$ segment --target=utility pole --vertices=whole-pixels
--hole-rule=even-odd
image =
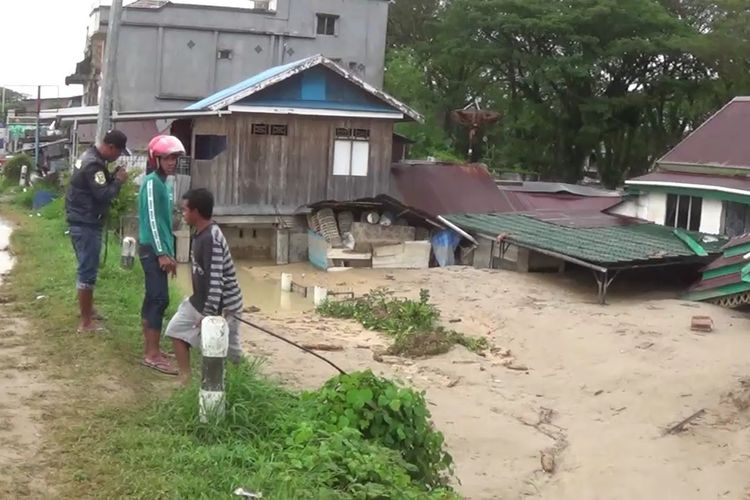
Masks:
[[[39,168],[40,146],[40,125],[41,103],[41,84],[37,88],[36,116],[35,139],[35,161],[34,168],[38,170]]]
[[[102,79],[100,97],[98,105],[98,113],[96,137],[96,145],[100,144],[106,133],[110,128],[114,93],[114,86],[116,78],[116,66],[118,44],[122,10],[122,0],[113,0],[109,12],[108,23]]]

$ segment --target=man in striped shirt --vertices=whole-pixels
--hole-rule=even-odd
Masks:
[[[214,202],[212,194],[207,189],[194,189],[184,194],[182,202],[182,213],[185,221],[195,229],[191,252],[192,276],[192,295],[181,303],[176,313],[167,326],[166,335],[172,339],[177,360],[181,384],[188,384],[190,377],[190,348],[200,347],[200,332],[201,322],[204,317],[222,315],[226,318],[229,328],[229,359],[234,362],[241,360],[242,354],[239,341],[238,324],[235,316],[241,313],[243,300],[241,291],[238,284],[234,265],[227,242],[220,228],[212,219]]]

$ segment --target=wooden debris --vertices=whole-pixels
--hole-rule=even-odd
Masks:
[[[373,358],[376,362],[394,365],[413,366],[414,362],[408,359],[403,358],[396,356],[389,355],[385,355],[381,352],[373,352]]]
[[[261,311],[258,307],[254,306],[249,306],[243,309],[243,313],[251,314],[260,312]]]
[[[555,472],[556,467],[556,463],[554,454],[547,450],[542,450],[540,459],[542,468],[544,472],[551,474]]]
[[[324,344],[301,344],[304,348],[315,351],[325,351],[329,352],[342,351],[344,350],[343,346],[338,345]]]
[[[644,350],[649,349],[655,345],[653,342],[644,342],[642,343],[637,345],[636,348]]]
[[[506,349],[497,347],[491,347],[490,352],[492,353],[491,354],[505,358],[511,357],[512,353],[510,349]]]
[[[459,383],[462,379],[462,377],[456,377],[447,384],[447,387],[450,388],[454,387],[459,384]]]
[[[514,359],[506,359],[501,365],[510,370],[517,371],[525,371],[523,372],[529,371],[529,369],[526,365],[520,364],[516,364]]]
[[[705,413],[706,409],[700,409],[678,423],[668,428],[664,433],[664,435],[677,434],[686,431],[686,426],[696,419],[700,417]]]
[[[691,330],[701,332],[712,332],[714,327],[713,321],[711,317],[707,316],[693,316],[691,323]]]

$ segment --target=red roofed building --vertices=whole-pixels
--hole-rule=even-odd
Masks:
[[[649,174],[626,181],[626,188],[631,197],[609,212],[647,220],[658,224],[706,233],[736,236],[750,232],[750,97],[737,97],[726,105],[655,163],[657,167]]]

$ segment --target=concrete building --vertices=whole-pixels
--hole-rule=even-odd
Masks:
[[[138,0],[126,1],[123,11],[119,47],[114,109],[119,112],[179,109],[264,70],[321,53],[376,88],[382,87],[384,69],[388,8],[388,0]],[[100,5],[92,10],[84,58],[66,80],[67,84],[84,85],[84,105],[98,104],[99,87],[110,6]]]

